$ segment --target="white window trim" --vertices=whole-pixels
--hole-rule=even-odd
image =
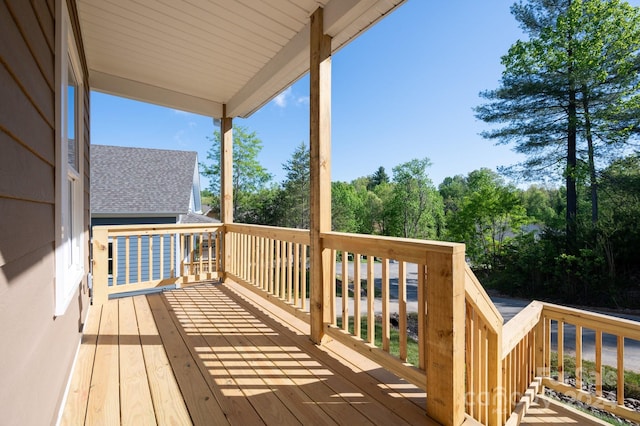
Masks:
[[[56,0],[56,39],[55,52],[56,86],[55,99],[56,105],[55,126],[56,130],[55,139],[56,146],[55,201],[55,276],[55,316],[64,315],[85,274],[84,261],[85,250],[84,243],[86,236],[83,223],[84,219],[83,205],[84,201],[84,163],[83,159],[84,135],[84,82],[82,76],[78,52],[70,22],[69,14],[65,0]],[[77,118],[74,134],[79,152],[78,170],[74,170],[68,163],[68,119],[67,115],[68,109],[68,77],[70,64],[76,76],[77,83],[74,112]],[[74,202],[72,206],[72,217],[76,218],[72,224],[68,224],[69,219],[66,214],[70,201],[70,197]],[[70,178],[76,181],[70,195],[69,184]],[[71,249],[73,262],[70,266],[69,253]],[[66,237],[70,231],[72,236],[71,241]]]

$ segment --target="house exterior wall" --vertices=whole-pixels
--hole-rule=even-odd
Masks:
[[[169,276],[172,268],[176,268],[179,263],[179,249],[175,247],[175,255],[176,263],[172,266],[169,261],[164,261],[162,274],[160,270],[160,236],[155,235],[152,242],[153,252],[153,268],[149,277],[149,236],[141,237],[140,246],[142,267],[140,273],[142,282]],[[160,224],[177,223],[177,217],[93,217],[91,226],[112,225]],[[126,261],[125,238],[119,236],[115,242],[117,246],[117,259],[112,258],[113,249],[109,250],[110,268],[110,276],[108,282],[109,286],[113,285],[113,273],[115,267],[116,277],[116,285],[126,284]],[[130,255],[129,282],[137,282],[138,271],[137,267],[138,247],[138,237],[130,237]],[[171,259],[171,248],[169,236],[164,236],[163,253],[164,259]],[[110,240],[110,244],[114,244],[114,241]]]
[[[0,422],[4,425],[42,425],[55,423],[78,345],[89,302],[86,276],[81,283],[72,302],[64,315],[55,317],[55,210],[56,145],[55,140],[55,0],[7,0],[0,3],[0,121],[0,407]],[[89,87],[85,84],[84,185],[84,226],[87,231],[90,223],[89,202]],[[88,233],[84,233],[85,272],[89,270]],[[75,4],[70,0],[68,4],[74,27],[78,29]],[[88,81],[83,63],[84,81]]]

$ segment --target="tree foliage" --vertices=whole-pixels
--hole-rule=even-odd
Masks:
[[[481,93],[488,102],[475,109],[479,119],[502,126],[483,133],[485,137],[496,140],[502,144],[514,143],[516,151],[528,156],[523,163],[507,169],[509,173],[528,179],[564,176],[566,191],[566,227],[569,246],[575,248],[577,208],[577,181],[583,176],[587,178],[591,189],[592,219],[597,220],[597,170],[627,142],[637,127],[640,88],[638,52],[640,48],[640,15],[638,10],[619,0],[532,0],[515,4],[511,11],[530,39],[514,43],[502,60],[504,69],[499,88]]]
[[[263,166],[259,163],[258,156],[262,148],[262,142],[257,136],[255,132],[250,132],[244,126],[233,126],[233,167],[232,180],[234,215],[234,221],[248,222],[246,215],[251,209],[252,197],[267,186],[272,177]],[[220,194],[221,151],[220,153],[221,136],[219,131],[215,131],[213,138],[208,138],[212,144],[207,153],[207,158],[212,164],[202,164],[202,173],[210,179],[210,191],[215,194]]]
[[[277,222],[281,226],[305,229],[309,229],[310,213],[310,162],[309,149],[306,144],[301,143],[295,150],[289,160],[283,164],[283,168],[286,172],[286,177],[281,186],[280,192],[277,199],[278,218]]]
[[[441,235],[443,228],[443,207],[442,198],[435,188],[427,173],[427,169],[431,164],[428,158],[414,159],[393,168],[393,180],[392,199],[390,205],[392,209],[391,222],[391,229],[392,235],[407,238],[435,239]]]
[[[456,203],[459,207],[447,217],[447,224],[449,235],[453,240],[465,242],[467,249],[466,253],[475,265],[495,269],[504,244],[508,239],[521,232],[520,228],[526,221],[526,212],[520,201],[516,188],[505,184],[502,178],[497,173],[485,168],[469,173],[464,182],[464,189]]]

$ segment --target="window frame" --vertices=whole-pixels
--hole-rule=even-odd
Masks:
[[[54,316],[60,316],[66,312],[74,295],[85,276],[84,257],[85,253],[84,206],[84,163],[82,154],[84,146],[84,97],[85,83],[83,77],[81,64],[68,9],[65,0],[56,0],[56,35],[55,76],[56,86],[55,97],[56,107],[55,132],[56,160],[55,183],[55,299]],[[73,133],[76,152],[73,166],[69,158],[69,106],[69,76],[71,72],[75,78],[75,86],[73,100]]]

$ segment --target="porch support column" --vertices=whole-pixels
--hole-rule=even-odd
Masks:
[[[427,415],[444,426],[460,426],[465,419],[465,293],[464,285],[465,271],[464,245],[454,245],[449,252],[428,252],[426,258],[426,303],[427,321],[424,348],[426,356],[426,367]]]
[[[221,151],[220,160],[220,217],[222,223],[226,225],[233,223],[233,210],[234,212],[233,199],[232,172],[233,166],[233,141],[232,118],[226,116],[226,104],[223,107],[223,117],[221,120],[220,130],[221,142],[220,147]],[[231,241],[230,234],[224,230],[222,261],[222,279],[226,280],[226,275],[231,266]]]
[[[323,248],[320,233],[331,231],[331,79],[331,37],[324,34],[323,9],[319,8],[311,15],[310,56],[310,250],[310,279],[311,285],[310,302],[311,339],[315,344],[320,344],[324,335],[324,324],[330,322],[330,275],[329,270],[330,250]]]

